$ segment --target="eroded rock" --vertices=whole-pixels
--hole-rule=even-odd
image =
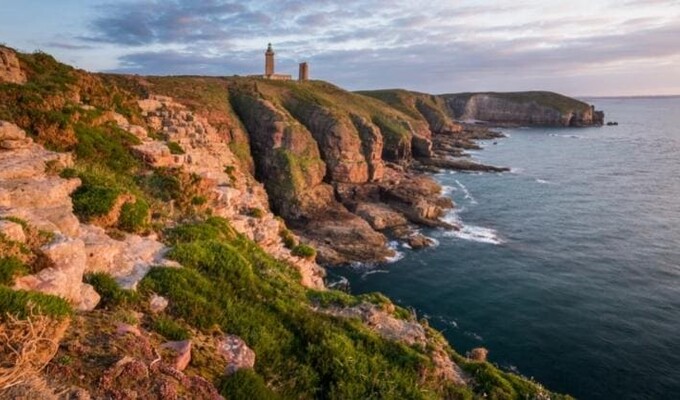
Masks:
[[[226,375],[230,375],[243,368],[253,368],[255,364],[255,360],[256,356],[254,351],[248,347],[246,343],[240,338],[234,335],[226,335],[218,340],[217,347],[219,353],[223,356],[227,363],[225,370]]]
[[[4,82],[22,84],[27,81],[26,75],[21,68],[19,61],[14,51],[4,46],[0,46],[0,82]]]

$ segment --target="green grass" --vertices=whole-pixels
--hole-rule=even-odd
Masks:
[[[167,141],[167,146],[169,149],[171,154],[178,155],[186,154],[184,150],[179,143],[173,141],[169,141],[168,143]]]
[[[84,221],[88,221],[96,217],[105,215],[109,213],[113,207],[118,197],[121,193],[120,190],[104,186],[94,185],[88,185],[86,184],[79,187],[72,195],[74,213]]]
[[[188,340],[191,336],[190,332],[183,326],[173,319],[162,315],[154,318],[152,325],[152,330],[158,333],[166,338],[166,339],[175,341]]]
[[[306,289],[299,284],[299,277],[291,266],[273,259],[247,239],[235,234],[224,220],[214,218],[208,221],[184,225],[167,232],[167,239],[175,245],[168,256],[185,265],[183,269],[153,268],[140,284],[140,291],[145,295],[157,293],[169,299],[168,315],[206,333],[216,328],[240,336],[256,351],[257,359],[255,371],[243,381],[236,377],[228,378],[224,383],[238,382],[244,394],[259,393],[261,380],[272,384],[275,392],[285,397],[315,397],[324,392],[327,398],[434,398],[418,387],[419,371],[427,362],[427,358],[416,350],[380,338],[357,321],[340,320],[312,311]]]
[[[113,309],[119,307],[133,306],[135,304],[139,301],[138,294],[134,291],[122,289],[118,284],[115,279],[108,274],[99,272],[101,273],[92,273],[85,275],[84,280],[87,283],[91,284],[101,297],[98,307],[106,309]]]
[[[59,318],[70,316],[73,311],[71,307],[67,301],[59,297],[36,292],[20,290],[13,290],[4,286],[0,286],[0,320],[4,318],[9,314],[23,319],[28,317],[33,313]]]
[[[28,273],[28,268],[22,261],[15,257],[4,257],[0,259],[0,285],[4,285],[9,286],[13,285],[14,281],[16,277],[24,275]]]
[[[312,247],[304,244],[300,244],[296,246],[291,251],[292,255],[304,258],[310,259],[314,259],[316,256],[316,250]]]
[[[232,375],[224,378],[220,388],[221,394],[227,398],[235,400],[275,400],[281,397],[268,388],[263,378],[252,370],[245,369],[238,371]]]
[[[118,224],[119,228],[125,231],[135,233],[141,233],[147,228],[149,221],[150,206],[144,199],[140,199],[132,203],[125,203],[121,209],[121,213],[119,217]]]

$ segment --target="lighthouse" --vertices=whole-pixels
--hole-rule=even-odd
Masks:
[[[275,53],[273,50],[270,42],[267,49],[265,53],[265,77],[270,78],[275,74],[275,63],[274,59]]]

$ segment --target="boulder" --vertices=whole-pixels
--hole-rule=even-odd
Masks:
[[[227,362],[225,373],[230,375],[243,368],[253,368],[255,364],[255,360],[256,356],[254,351],[248,347],[246,343],[240,338],[234,335],[226,335],[218,340],[217,347],[218,351]]]
[[[22,140],[26,138],[25,131],[20,128],[16,125],[12,123],[5,121],[0,121],[0,141],[11,140]]]
[[[467,354],[468,358],[474,361],[481,362],[485,362],[487,359],[488,354],[488,350],[485,348],[479,347],[481,348],[475,348],[473,349]]]
[[[432,246],[435,242],[431,239],[421,234],[415,234],[408,237],[406,241],[409,246],[413,249],[420,249]]]
[[[96,297],[89,288],[85,287],[82,279],[86,263],[85,247],[83,241],[58,234],[54,241],[42,247],[41,250],[46,260],[47,267],[35,274],[16,278],[14,289],[33,290],[65,298],[78,307],[92,309],[96,304]],[[81,297],[85,294],[86,298]]]
[[[175,353],[175,357],[171,363],[172,367],[179,371],[184,371],[190,362],[191,360],[191,354],[192,342],[189,340],[182,341],[173,341],[164,343],[160,348],[170,349]]]
[[[167,307],[169,303],[167,299],[164,297],[154,294],[151,297],[149,304],[151,312],[156,314],[164,311]]]
[[[0,82],[22,84],[27,81],[26,75],[21,68],[19,61],[14,51],[6,47],[0,45]]]
[[[0,235],[2,235],[6,238],[12,241],[23,243],[26,241],[26,236],[23,229],[22,225],[8,220],[0,220]]]
[[[373,229],[382,230],[398,226],[408,224],[406,218],[401,214],[395,211],[388,206],[380,203],[359,203],[354,212],[369,223]]]

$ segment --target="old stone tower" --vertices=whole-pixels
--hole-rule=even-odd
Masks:
[[[299,81],[307,81],[309,78],[309,66],[307,62],[304,62],[299,64]]]
[[[273,50],[270,42],[267,49],[265,53],[265,75],[266,77],[270,77],[274,75],[275,71],[275,63],[274,59],[275,53]]]

